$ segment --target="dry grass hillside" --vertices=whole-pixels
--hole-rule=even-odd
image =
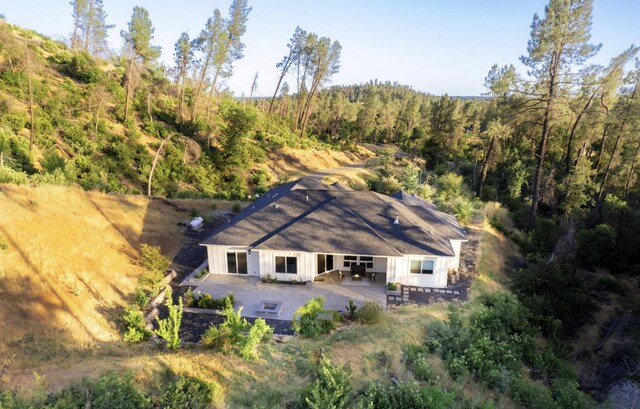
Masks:
[[[0,192],[0,235],[9,248],[0,252],[0,296],[2,303],[0,316],[0,375],[4,367],[34,364],[76,349],[89,349],[119,338],[114,318],[125,301],[133,292],[142,269],[137,264],[141,242],[159,246],[168,257],[175,255],[181,244],[181,227],[176,224],[188,218],[188,214],[178,212],[161,201],[139,196],[111,195],[58,186],[42,186],[34,188],[2,184]],[[187,208],[209,206],[212,201],[189,201],[180,203]]]

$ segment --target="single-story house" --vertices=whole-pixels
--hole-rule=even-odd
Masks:
[[[386,276],[386,281],[409,285],[440,288],[447,286],[448,272],[458,269],[462,242],[466,240],[466,233],[454,216],[438,211],[434,205],[416,196],[401,191],[391,196],[367,191],[355,191],[340,183],[326,185],[316,178],[308,177],[273,188],[264,194],[219,228],[200,245],[207,247],[210,274],[243,274],[261,277],[267,275],[280,280],[313,281],[316,276],[337,270],[347,273],[355,269]]]

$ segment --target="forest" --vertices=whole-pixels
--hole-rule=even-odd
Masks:
[[[568,358],[567,347],[595,310],[581,271],[605,268],[614,276],[640,283],[640,179],[637,172],[640,155],[640,49],[631,44],[605,66],[590,62],[602,46],[591,41],[592,0],[550,0],[543,15],[534,15],[526,54],[519,57],[528,72],[518,72],[514,65],[486,67],[485,94],[472,99],[430,95],[397,83],[374,81],[351,85],[331,85],[331,79],[340,69],[342,48],[339,41],[297,27],[287,44],[277,45],[284,52],[281,61],[273,61],[281,75],[271,98],[235,97],[222,86],[244,54],[243,37],[252,12],[247,0],[234,0],[226,13],[216,9],[198,35],[191,38],[185,31],[175,42],[173,67],[158,63],[159,49],[154,43],[154,26],[145,8],[135,6],[127,30],[122,30],[123,52],[117,56],[106,47],[110,25],[101,0],[72,0],[73,26],[69,45],[0,20],[0,183],[78,185],[87,190],[180,198],[246,199],[279,183],[254,166],[267,160],[267,154],[283,147],[356,152],[362,143],[395,147],[425,161],[423,168],[412,167],[395,175],[382,170],[370,187],[381,192],[398,186],[433,200],[429,186],[460,180],[459,196],[469,203],[497,202],[507,209],[512,225],[496,217],[488,221],[517,244],[526,260],[513,274],[511,288],[517,299],[485,299],[485,304],[513,310],[526,324],[499,337],[526,337],[517,344],[519,359],[528,365],[545,367],[557,408],[564,389],[558,382],[575,382],[576,376],[559,361]],[[461,343],[478,335],[471,319],[452,314],[446,328],[439,328],[424,348],[441,353],[449,367],[483,376],[497,389],[518,396],[517,386],[505,386],[494,371],[488,376]],[[538,331],[550,342],[546,363],[528,356],[533,347],[528,338]],[[624,351],[630,360],[628,378],[638,383],[640,352],[636,328],[635,343]],[[640,308],[637,302],[627,308],[637,324]],[[482,315],[474,325],[491,327],[488,317]],[[610,282],[608,290],[626,292]],[[573,407],[586,407],[579,398]]]

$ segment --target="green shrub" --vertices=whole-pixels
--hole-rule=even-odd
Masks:
[[[333,365],[328,358],[322,356],[315,374],[315,378],[313,382],[304,389],[300,397],[298,407],[303,408],[332,408],[337,409],[346,408],[351,398],[351,387],[349,381],[349,373],[342,367]]]
[[[511,395],[513,400],[527,408],[534,409],[561,409],[554,401],[549,390],[543,386],[527,380],[519,379],[520,378],[513,380],[511,387]]]
[[[21,130],[26,127],[29,120],[29,115],[22,111],[11,111],[4,114],[0,118],[0,123],[7,124],[12,131],[17,134]]]
[[[165,305],[169,313],[168,318],[164,319],[155,318],[159,327],[155,331],[158,336],[166,341],[168,348],[173,349],[179,348],[181,341],[179,334],[183,312],[183,306],[182,297],[178,297],[178,304],[173,303],[171,287],[168,286],[166,290],[166,298]]]
[[[387,289],[390,291],[396,291],[397,289],[397,283],[393,282],[389,282],[388,284],[387,282]]]
[[[297,309],[294,314],[292,326],[295,331],[306,337],[316,337],[319,335],[329,332],[334,326],[334,322],[332,318],[327,318],[329,312],[324,310],[324,300],[321,296],[308,301],[302,306]]]
[[[151,400],[135,387],[131,374],[120,378],[115,372],[101,377],[91,389],[92,400],[91,403],[91,408],[96,409],[109,409],[113,408],[124,409],[137,409],[152,408]]]
[[[163,277],[166,270],[167,270],[171,263],[167,258],[163,256],[161,252],[161,248],[157,246],[153,246],[143,243],[141,246],[141,260],[142,266],[150,272],[160,277]]]
[[[29,183],[29,177],[26,173],[18,171],[12,169],[7,167],[3,168],[0,167],[0,183],[25,184]]]
[[[232,207],[232,211],[237,214],[238,212],[239,214],[242,209],[242,206],[238,203],[234,203]]]
[[[257,358],[259,345],[268,342],[274,330],[262,319],[256,319],[253,325],[241,316],[242,306],[235,312],[231,303],[228,299],[226,305],[221,314],[226,318],[219,326],[211,325],[206,331],[200,339],[204,346],[214,349],[226,354],[231,353],[235,353],[247,360]]]
[[[447,173],[435,179],[435,184],[438,190],[439,195],[444,201],[448,201],[453,199],[461,195],[463,191],[463,177],[454,173]]]
[[[577,261],[586,266],[610,266],[612,261],[611,257],[616,251],[616,232],[613,227],[606,224],[599,224],[594,229],[586,230],[581,230],[576,234],[577,250]]]
[[[372,179],[367,181],[368,186],[370,190],[383,194],[390,195],[402,190],[402,186],[400,182],[395,176],[391,175],[388,176],[378,175],[376,179]]]
[[[455,198],[451,205],[453,213],[461,224],[468,225],[472,220],[474,209],[472,203],[468,199],[461,197]]]
[[[436,378],[432,369],[428,363],[426,358],[427,354],[427,351],[425,347],[420,345],[407,345],[404,355],[406,363],[413,373],[416,380],[424,382],[435,382]]]
[[[191,298],[192,295],[194,300],[190,300],[192,306],[196,308],[223,310],[229,303],[231,306],[235,305],[235,298],[232,292],[223,297],[218,299],[214,299],[211,295],[207,293],[203,294],[199,297],[192,293],[187,297]]]
[[[346,308],[348,317],[350,320],[354,320],[356,316],[356,313],[358,308],[354,301],[353,300],[349,300],[349,302]]]
[[[216,388],[214,384],[197,378],[185,376],[181,376],[178,380],[170,384],[164,391],[160,399],[160,406],[165,409],[207,409],[213,401]]]
[[[265,320],[261,318],[257,318],[252,325],[250,325],[246,334],[240,339],[238,347],[238,352],[241,357],[247,360],[257,358],[258,354],[258,347],[268,341],[273,333],[273,328],[268,325]]]
[[[384,386],[379,383],[371,383],[364,393],[362,404],[363,408],[392,408],[415,409],[449,409],[455,406],[454,394],[443,391],[442,388],[434,386],[420,387],[416,382],[401,382],[396,386]]]
[[[355,314],[355,319],[359,322],[367,324],[373,324],[382,322],[385,318],[384,310],[382,306],[378,303],[371,300],[366,300],[363,304],[357,311]]]
[[[136,306],[130,305],[125,310],[125,314],[123,318],[127,326],[124,336],[124,341],[135,343],[144,341],[148,339],[151,333],[147,328],[143,312]]]
[[[553,262],[549,263],[541,262],[531,265],[527,268],[515,270],[512,274],[511,287],[525,306],[532,311],[534,321],[540,326],[546,335],[552,335],[556,328],[554,322],[559,319],[567,331],[578,323],[586,319],[595,307],[592,300],[583,290],[584,284],[575,267],[564,263]]]
[[[73,55],[63,66],[63,72],[73,78],[86,83],[92,83],[100,81],[102,77],[102,71],[97,65],[94,59],[86,52],[81,52]]]

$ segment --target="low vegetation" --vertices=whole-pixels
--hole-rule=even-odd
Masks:
[[[257,318],[252,325],[244,318],[242,318],[242,306],[235,312],[231,300],[227,300],[225,307],[221,313],[224,318],[224,322],[219,325],[211,325],[202,336],[201,341],[204,346],[226,354],[234,353],[247,360],[257,359],[260,345],[268,343],[274,330],[263,319]]]
[[[45,409],[76,408],[89,407],[99,409],[117,408],[122,409],[140,409],[160,407],[166,409],[181,409],[185,408],[200,409],[209,408],[215,399],[216,385],[207,382],[197,378],[187,376],[170,374],[156,389],[148,393],[141,390],[138,384],[131,374],[119,375],[115,373],[109,373],[94,381],[84,381],[71,387],[52,394],[37,393],[35,397],[29,400],[20,398],[11,393],[5,392],[0,392],[0,407],[4,409],[40,408]]]
[[[294,314],[292,327],[296,332],[305,337],[317,337],[328,332],[333,329],[336,323],[339,319],[337,314],[332,311],[328,311],[324,309],[324,300],[321,296],[308,301],[302,306],[296,310]]]

